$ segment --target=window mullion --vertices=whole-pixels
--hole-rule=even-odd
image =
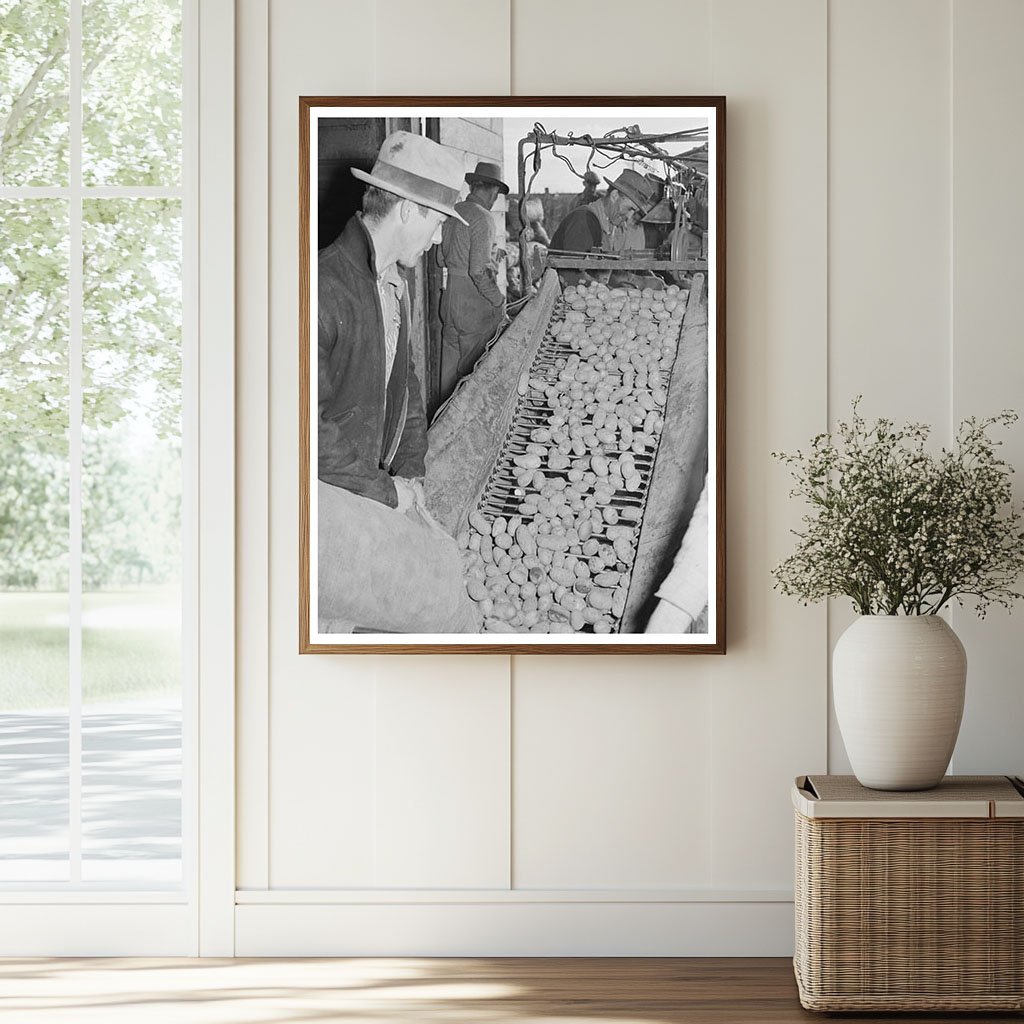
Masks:
[[[69,531],[69,831],[70,881],[72,885],[80,884],[82,876],[82,670],[82,459],[83,405],[82,397],[83,303],[82,74],[82,0],[70,0],[69,47],[69,260],[69,453],[70,487]]]

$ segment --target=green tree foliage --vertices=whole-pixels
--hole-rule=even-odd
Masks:
[[[180,527],[181,371],[181,214],[176,199],[88,199],[84,202],[82,283],[83,569],[87,586],[168,580],[176,576]],[[66,199],[0,200],[0,586],[66,586],[68,536],[69,336],[69,209]],[[83,183],[175,186],[181,181],[181,0],[83,0]],[[67,186],[68,0],[0,0],[0,184]]]
[[[69,111],[68,0],[0,0],[0,185],[65,185],[68,177],[68,115]]]
[[[181,0],[85,0],[83,11],[83,170],[86,184],[153,185],[172,186],[180,183],[182,138],[181,105]]]

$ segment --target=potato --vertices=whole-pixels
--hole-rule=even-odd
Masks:
[[[517,610],[511,601],[500,599],[495,601],[494,608],[494,616],[499,619],[507,621],[515,617]]]
[[[529,453],[513,457],[513,463],[521,468],[535,470],[539,468],[541,463],[540,457],[535,454]]]
[[[565,537],[561,536],[547,535],[537,536],[537,545],[540,550],[556,551],[560,552],[566,550],[568,543]]]
[[[481,556],[485,562],[490,562],[492,559],[492,540],[489,534],[481,537],[479,550]]]
[[[520,524],[515,532],[515,540],[525,556],[531,556],[535,554],[537,550],[537,542],[533,531],[529,525],[525,524]]]
[[[576,577],[575,573],[571,570],[564,568],[552,568],[548,574],[551,580],[558,584],[570,587],[574,584]]]
[[[510,623],[499,618],[489,618],[484,620],[484,631],[489,632],[514,633],[516,630]]]
[[[613,549],[616,556],[622,561],[627,563],[631,562],[633,554],[633,547],[630,541],[623,537],[619,537],[613,543]]]
[[[470,525],[480,533],[489,535],[491,529],[490,524],[479,510],[475,510],[469,514],[468,518]]]
[[[488,591],[486,586],[480,581],[476,579],[472,579],[467,584],[467,591],[471,599],[478,602],[488,598]]]

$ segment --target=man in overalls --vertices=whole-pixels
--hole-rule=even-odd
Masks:
[[[414,267],[425,251],[440,240],[442,222],[459,216],[453,207],[459,195],[463,166],[461,154],[420,136],[399,130],[386,138],[370,174],[353,168],[351,173],[368,184],[360,212],[351,218],[337,240],[320,252],[318,262],[318,444],[316,466],[318,493],[316,512],[318,625],[321,633],[351,632],[436,633],[480,631],[480,618],[466,593],[456,544],[426,512],[422,482],[427,441],[423,401],[410,350],[410,303],[399,267]]]
[[[462,378],[469,374],[503,319],[505,298],[497,284],[497,272],[492,253],[495,236],[494,222],[490,212],[499,194],[507,195],[510,187],[501,180],[498,164],[480,161],[473,172],[464,176],[471,189],[466,199],[454,206],[459,217],[447,219],[442,229],[441,262],[447,269],[447,282],[442,298],[440,313],[443,327],[440,384],[440,401],[446,401]]]

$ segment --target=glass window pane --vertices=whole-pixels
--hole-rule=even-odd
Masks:
[[[87,184],[174,186],[180,183],[182,132],[181,0],[83,0],[83,180]]]
[[[68,875],[68,516],[69,494],[68,441],[68,209],[64,200],[0,200],[0,668],[0,881],[66,879]]]
[[[118,199],[85,201],[83,236],[84,335],[83,342],[83,881],[142,881],[155,884],[181,881],[181,853],[181,322],[182,254],[180,201]]]
[[[68,125],[69,109],[68,0],[0,0],[0,186],[36,185],[47,186],[66,186],[68,177]]]

